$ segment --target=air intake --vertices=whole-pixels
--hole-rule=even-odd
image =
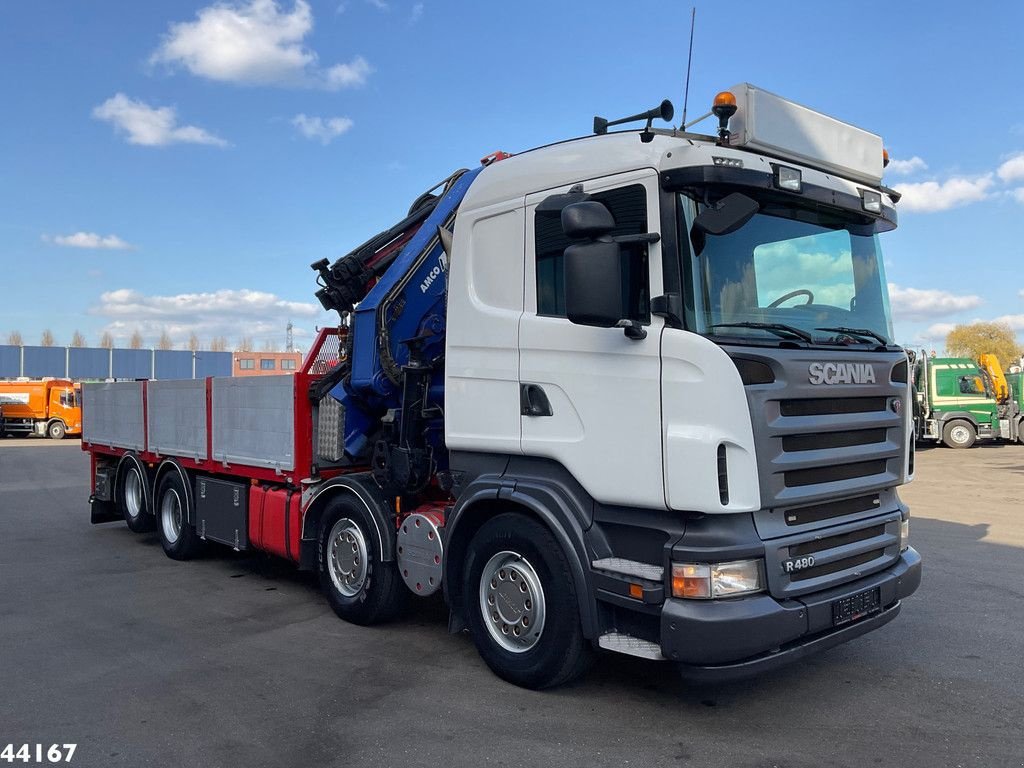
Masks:
[[[717,465],[719,492],[721,504],[724,506],[728,505],[729,501],[728,470],[727,464],[726,447],[724,444],[719,444],[717,454]]]

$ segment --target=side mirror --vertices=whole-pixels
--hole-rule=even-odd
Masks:
[[[566,317],[574,324],[608,328],[617,326],[626,315],[623,300],[621,250],[618,242],[601,240],[575,244],[566,248],[564,254],[564,272]]]
[[[605,205],[596,201],[583,201],[566,205],[561,211],[561,223],[564,234],[571,239],[594,239],[604,236],[613,230],[615,226],[615,220],[611,213]]]

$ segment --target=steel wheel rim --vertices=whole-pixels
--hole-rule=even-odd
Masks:
[[[505,650],[514,653],[524,653],[535,647],[542,634],[546,616],[546,601],[540,579],[532,565],[518,553],[504,550],[494,555],[486,564],[481,574],[479,589],[479,607],[486,627],[492,639]]]
[[[133,468],[129,470],[125,480],[125,502],[128,513],[131,518],[135,519],[142,513],[143,503],[143,491],[141,478],[137,469]]]
[[[328,538],[328,551],[327,555],[328,569],[333,584],[336,590],[346,597],[355,597],[363,589],[368,573],[368,550],[365,538],[359,526],[352,519],[342,518],[335,523]]]
[[[953,427],[950,434],[954,442],[959,443],[966,443],[969,439],[969,430],[965,427],[961,425],[958,425]]]
[[[172,488],[164,496],[161,503],[161,524],[164,536],[169,543],[174,544],[180,536],[183,523],[182,506],[180,498],[176,490]]]

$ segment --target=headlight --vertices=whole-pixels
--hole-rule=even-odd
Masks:
[[[901,520],[900,533],[900,551],[901,553],[905,551],[909,548],[909,518]]]
[[[692,599],[707,599],[736,596],[762,591],[764,587],[762,560],[758,559],[718,563],[672,563],[672,597]]]

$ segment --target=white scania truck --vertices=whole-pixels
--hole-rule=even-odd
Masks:
[[[496,154],[415,201],[406,219],[334,263],[317,262],[320,302],[343,317],[337,332],[321,338],[296,377],[85,385],[84,447],[92,456],[94,523],[123,516],[135,531],[156,527],[168,556],[188,559],[205,540],[276,553],[318,573],[329,603],[342,618],[367,625],[395,616],[407,596],[445,593],[452,631],[468,629],[487,664],[501,677],[530,688],[556,685],[579,673],[596,647],[675,664],[691,679],[724,680],[767,670],[861,635],[891,621],[920,582],[920,557],[908,544],[908,510],[896,494],[913,472],[907,355],[894,343],[878,234],[895,227],[897,194],[882,186],[883,148],[879,137],[744,83],[716,96],[717,136],[652,128],[653,118],[671,119],[671,104],[641,115],[645,128],[608,133],[609,121],[595,119],[595,134],[513,155]]]

